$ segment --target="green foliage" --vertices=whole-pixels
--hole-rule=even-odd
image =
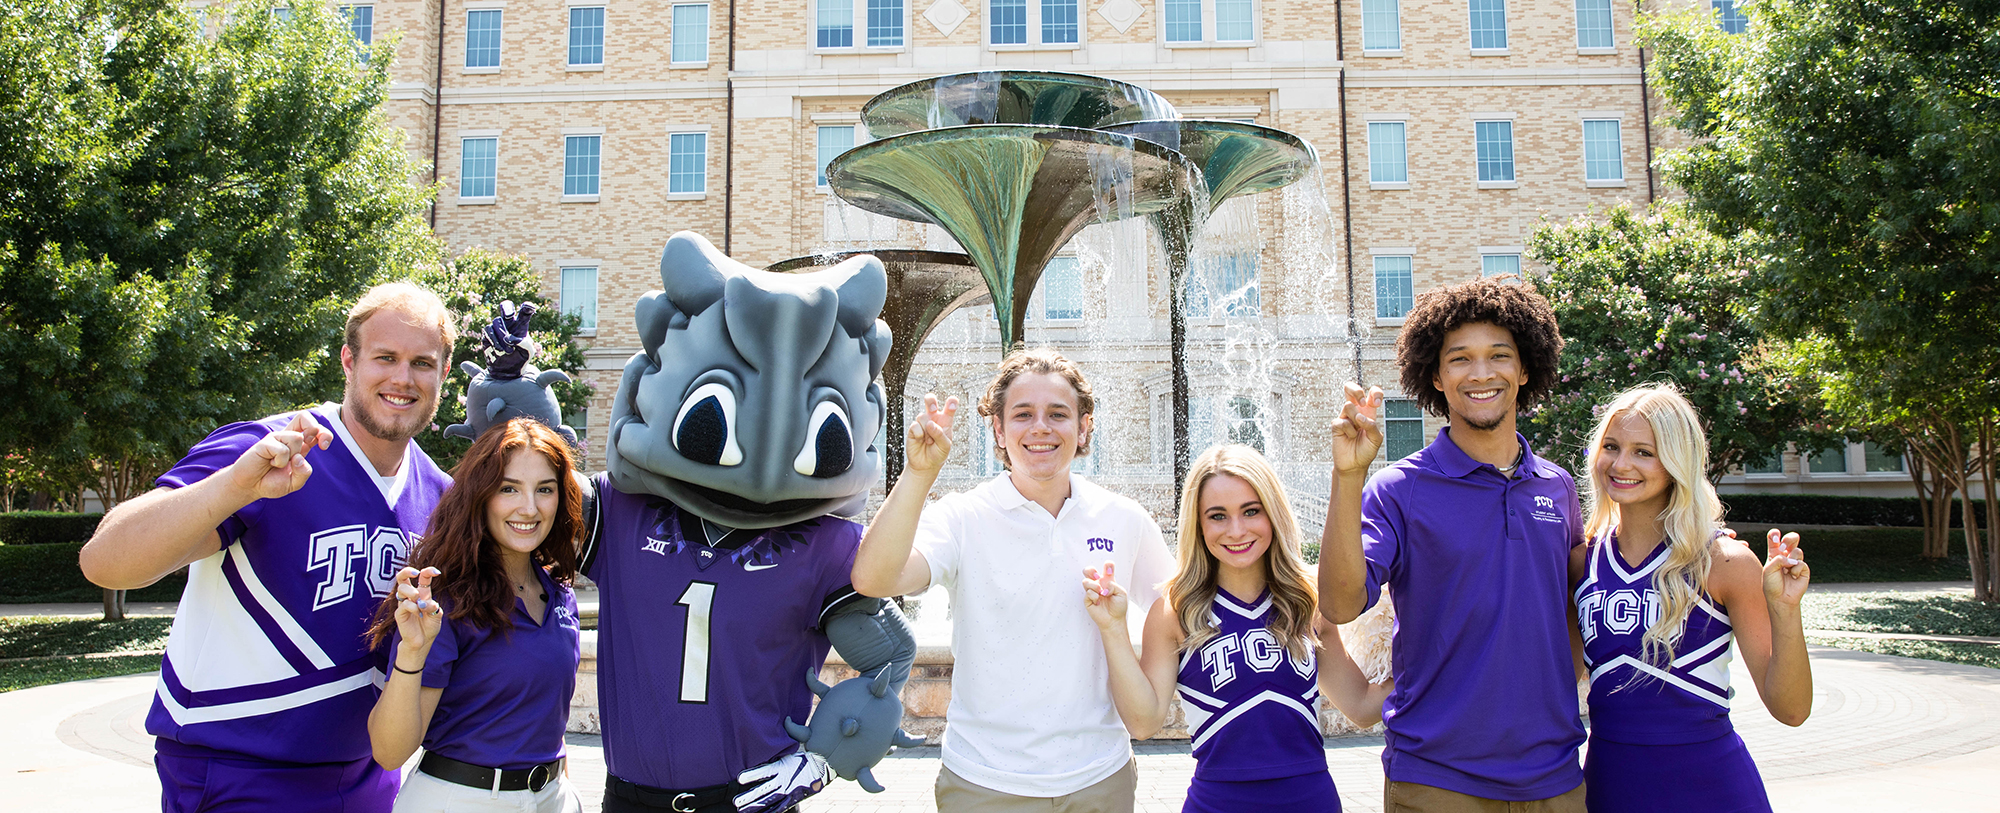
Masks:
[[[104,591],[85,579],[79,567],[78,558],[83,542],[29,545],[0,545],[0,604],[22,603],[101,602]],[[127,601],[179,601],[185,588],[186,576],[185,570],[170,574],[148,587],[127,592]]]
[[[542,292],[542,279],[525,258],[474,250],[419,276],[417,281],[436,291],[452,311],[460,315],[460,334],[436,419],[438,428],[464,422],[465,408],[463,398],[471,378],[460,367],[461,362],[472,361],[483,366],[490,360],[480,348],[481,335],[503,301],[535,304],[539,310],[530,322],[530,335],[542,349],[531,363],[542,369],[560,369],[570,374],[574,383],[552,385],[565,416],[584,408],[591,390],[580,378],[584,365],[583,349],[576,339],[581,329],[581,317],[562,313]],[[441,432],[426,432],[417,439],[422,449],[448,472],[470,446],[470,440],[444,437]]]
[[[1806,494],[1731,493],[1721,495],[1731,522],[1765,523],[1783,525],[1800,524],[1903,527],[1915,528],[1923,525],[1923,505],[1914,497],[1901,498]],[[1948,527],[1962,527],[1962,517],[1959,506],[1953,505]],[[1984,528],[1985,511],[1983,502],[1974,501],[1973,506],[1975,516]]]
[[[172,617],[138,617],[117,621],[40,616],[0,617],[0,658],[14,658],[130,652],[154,652],[164,649],[172,621]]]
[[[336,12],[321,3],[294,3],[288,20],[247,2],[231,5],[228,26],[211,41],[196,33],[188,9],[172,0],[47,0],[0,5],[0,392],[0,444],[46,477],[87,479],[113,493],[143,487],[158,470],[216,425],[327,398],[341,388],[335,347],[346,307],[368,285],[435,263],[437,249],[421,219],[430,192],[409,182],[417,171],[382,112],[392,54],[387,41],[363,55]]]
[[[1801,531],[1801,545],[1812,565],[1812,578],[1815,583],[1965,581],[1971,578],[1962,533],[1955,531],[1949,534],[1949,556],[1942,558],[1922,558],[1924,530],[1898,527],[1847,530],[1809,529]],[[1764,532],[1771,527],[1788,528],[1783,524],[1732,521],[1733,528],[1761,554]]]
[[[160,669],[161,659],[159,655],[148,654],[97,658],[72,657],[4,663],[0,663],[0,692],[10,691],[60,683],[151,672]]]
[[[1972,600],[1963,594],[1882,592],[1868,593],[1809,592],[1802,603],[1801,613],[1807,629],[1946,635],[2000,636],[2000,606]]]
[[[1536,286],[1551,302],[1566,343],[1561,358],[1562,381],[1551,398],[1523,417],[1522,430],[1539,452],[1580,473],[1600,409],[1626,388],[1666,381],[1680,389],[1708,423],[1710,475],[1719,475],[1747,458],[1757,459],[1788,441],[1826,445],[1832,438],[1800,430],[1814,417],[1813,406],[1793,383],[1761,358],[1761,339],[1741,307],[1751,260],[1739,242],[1718,238],[1672,205],[1662,205],[1644,216],[1621,204],[1602,218],[1583,216],[1566,223],[1541,225],[1530,240],[1529,253],[1551,270]]]
[[[24,511],[0,514],[0,545],[25,545],[79,543],[86,542],[94,532],[102,516],[96,513],[85,514],[58,512]]]

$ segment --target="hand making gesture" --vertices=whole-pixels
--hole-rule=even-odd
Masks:
[[[908,426],[905,448],[905,468],[914,472],[934,472],[944,464],[948,457],[952,446],[951,435],[958,403],[957,397],[948,398],[941,407],[935,394],[926,394],[924,401],[924,411]]]
[[[1128,611],[1129,599],[1128,592],[1114,581],[1115,565],[1111,562],[1106,562],[1101,569],[1084,567],[1082,585],[1084,590],[1087,612],[1100,630],[1122,628]]]
[[[1336,469],[1343,474],[1364,475],[1383,444],[1380,416],[1384,397],[1380,387],[1371,387],[1364,393],[1359,383],[1347,382],[1344,388],[1346,402],[1333,423],[1333,459]]]
[[[410,567],[405,567],[397,574],[395,591],[399,601],[394,616],[401,639],[393,656],[397,667],[405,672],[420,671],[442,623],[442,607],[432,596],[431,581],[441,573],[436,567],[427,567],[420,571]]]
[[[1797,607],[1809,585],[1811,571],[1805,561],[1797,533],[1786,533],[1781,538],[1779,529],[1770,529],[1767,534],[1767,556],[1762,571],[1763,588],[1767,601],[1774,603],[1780,602]]]
[[[245,451],[227,471],[230,483],[255,499],[276,498],[286,496],[302,487],[313,471],[305,456],[313,448],[328,449],[334,434],[320,425],[307,411],[301,410],[293,415],[291,420],[284,428],[271,433]]]

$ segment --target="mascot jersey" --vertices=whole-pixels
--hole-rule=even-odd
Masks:
[[[1196,778],[1214,781],[1245,781],[1281,778],[1328,770],[1316,711],[1319,697],[1315,661],[1309,651],[1303,661],[1288,651],[1268,628],[1272,605],[1268,592],[1247,604],[1218,588],[1211,610],[1216,635],[1181,656],[1178,690],[1192,742]]]
[[[743,770],[766,763],[798,747],[784,727],[784,719],[807,720],[813,698],[804,677],[823,663],[831,645],[818,628],[833,609],[862,598],[848,586],[862,527],[829,515],[766,530],[735,530],[711,546],[700,518],[659,497],[621,493],[601,474],[595,478],[597,514],[582,568],[600,589],[599,688],[607,768],[613,776],[654,788],[687,789],[730,783]]]
[[[254,500],[220,524],[221,551],[192,564],[161,667],[161,675],[146,725],[147,732],[174,742],[289,762],[316,763],[364,760],[372,753],[364,723],[376,700],[384,668],[364,639],[370,617],[387,593],[450,479],[412,442],[395,477],[380,477],[356,446],[331,403],[310,413],[336,437],[329,449],[309,451],[312,474],[300,489],[282,498]],[[156,482],[163,487],[187,487],[234,463],[252,445],[290,422],[290,414],[220,427]]]

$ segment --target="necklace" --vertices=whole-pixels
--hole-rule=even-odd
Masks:
[[[1504,467],[1496,467],[1503,475],[1510,477],[1520,465],[1524,456],[1524,451],[1517,449],[1517,455],[1513,462]]]

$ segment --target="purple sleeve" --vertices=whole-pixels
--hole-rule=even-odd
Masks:
[[[1401,479],[1394,470],[1385,470],[1369,481],[1364,488],[1362,504],[1362,542],[1365,570],[1365,610],[1375,605],[1379,598],[1382,585],[1388,582],[1398,559],[1402,537],[1404,533],[1402,508],[1391,485]]]
[[[1567,486],[1568,499],[1566,520],[1571,548],[1585,543],[1583,528],[1583,516],[1581,511],[1579,494],[1573,477],[1565,476],[1565,482]]]
[[[233,464],[247,450],[276,429],[261,422],[240,422],[221,427],[199,442],[171,469],[155,480],[158,487],[181,488],[198,483],[212,474]],[[217,529],[224,547],[234,544],[257,520],[263,508],[264,500],[254,500],[226,519]]]

